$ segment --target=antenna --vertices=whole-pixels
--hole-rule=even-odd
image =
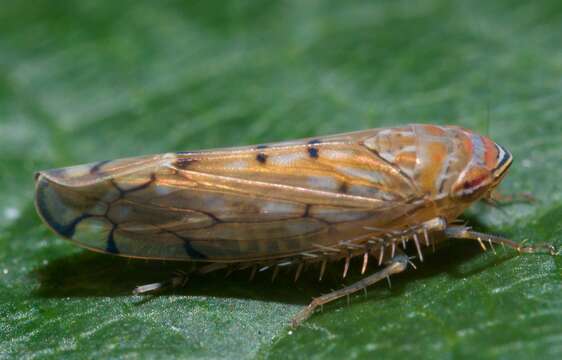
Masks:
[[[486,104],[486,108],[485,127],[485,135],[490,138],[490,101],[489,97],[487,97]]]

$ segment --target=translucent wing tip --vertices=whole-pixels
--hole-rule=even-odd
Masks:
[[[36,210],[41,219],[56,233],[61,236],[67,238],[72,238],[75,230],[75,226],[83,216],[79,211],[69,206],[65,200],[64,191],[64,187],[50,179],[52,178],[43,172],[37,172],[36,177],[35,204]]]

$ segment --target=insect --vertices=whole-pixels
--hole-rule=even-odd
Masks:
[[[512,156],[506,149],[487,138],[460,127],[415,124],[401,127],[374,129],[344,134],[273,144],[215,150],[178,152],[95,163],[39,172],[36,176],[36,209],[43,220],[55,233],[93,251],[128,257],[205,262],[198,272],[204,273],[220,269],[251,269],[251,278],[259,270],[272,268],[274,279],[281,267],[295,267],[295,282],[306,264],[318,263],[322,280],[327,262],[344,261],[343,278],[348,274],[350,260],[355,257],[363,258],[361,273],[365,273],[370,258],[381,269],[353,284],[315,299],[295,317],[294,324],[298,324],[310,316],[319,306],[358,291],[415,265],[405,251],[409,243],[418,259],[423,262],[423,249],[447,238],[475,239],[486,250],[484,243],[505,245],[525,253],[547,250],[554,255],[556,250],[551,245],[524,246],[507,239],[477,232],[454,221],[464,210],[479,199],[487,198],[504,177],[512,162]],[[165,284],[151,284],[136,288],[137,294],[154,290]],[[178,285],[186,281],[187,275],[177,275],[167,285]]]

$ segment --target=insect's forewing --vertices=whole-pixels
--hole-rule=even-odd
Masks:
[[[38,212],[57,233],[93,250],[135,257],[188,260],[225,261],[241,261],[283,257],[301,253],[319,251],[319,246],[332,246],[344,241],[368,235],[367,226],[388,226],[413,210],[420,194],[408,177],[397,168],[364,145],[363,141],[377,135],[375,130],[330,137],[261,146],[209,151],[158,155],[99,163],[43,172],[38,175],[36,201]]]

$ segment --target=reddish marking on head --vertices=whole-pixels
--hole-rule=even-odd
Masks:
[[[493,181],[493,177],[490,170],[482,166],[471,163],[464,173],[459,178],[453,186],[452,190],[452,194],[456,197],[465,199],[469,201],[472,201],[482,195]]]
[[[478,177],[467,180],[463,185],[464,189],[469,189],[476,188],[486,180],[489,176],[488,174],[483,174]]]

